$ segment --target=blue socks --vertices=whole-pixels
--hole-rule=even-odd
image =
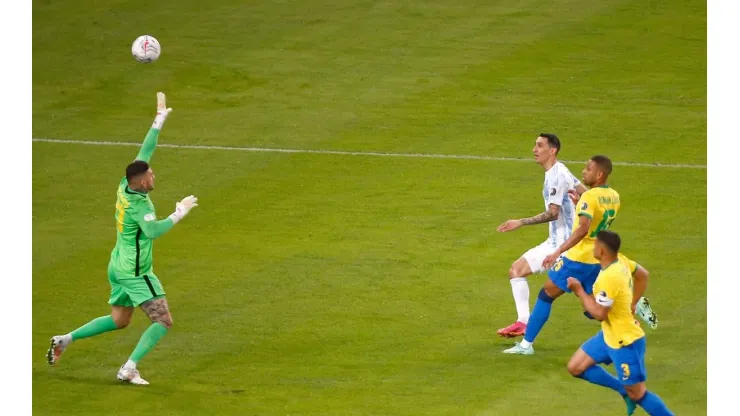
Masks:
[[[609,373],[602,367],[598,365],[593,365],[586,370],[578,377],[597,385],[609,388],[617,392],[627,400],[627,394],[624,387],[617,378]],[[670,411],[662,400],[657,395],[647,391],[643,398],[635,403],[643,408],[650,416],[674,416],[674,414]]]
[[[665,404],[660,398],[660,397],[648,391],[647,391],[643,398],[636,402],[639,406],[643,408],[649,415],[654,416],[674,416],[674,414],[667,408]]]
[[[617,378],[608,372],[602,367],[598,365],[593,365],[584,371],[581,375],[577,376],[591,383],[612,389],[619,393],[620,395],[624,396],[628,395],[624,387]]]
[[[537,301],[528,322],[525,334],[524,339],[529,345],[533,342],[544,325],[549,318],[553,301],[555,300],[548,296],[543,288],[539,292]]]

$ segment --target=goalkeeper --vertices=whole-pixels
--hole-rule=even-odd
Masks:
[[[165,219],[158,221],[149,194],[154,188],[155,175],[148,164],[155,149],[160,131],[171,109],[166,107],[166,95],[160,92],[157,96],[157,115],[135,160],[126,167],[126,176],[118,185],[115,217],[116,233],[116,245],[112,251],[108,269],[108,275],[111,291],[109,302],[112,308],[110,315],[99,317],[65,335],[53,336],[47,355],[48,364],[54,365],[64,351],[73,341],[98,335],[128,326],[136,307],[141,307],[153,324],[144,332],[129,359],[118,371],[117,378],[122,381],[134,384],[145,385],[150,383],[140,377],[137,364],[158,342],[172,326],[172,320],[163,288],[157,276],[153,273],[152,258],[153,240],[165,234],[197,205],[197,198],[191,195],[176,204],[176,210]]]

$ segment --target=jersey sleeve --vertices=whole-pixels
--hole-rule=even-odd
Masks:
[[[132,209],[132,216],[139,226],[146,237],[150,239],[155,239],[161,236],[173,228],[174,222],[169,217],[163,220],[157,221],[155,212],[147,203],[140,202]]]
[[[593,193],[589,190],[582,195],[577,208],[576,212],[577,216],[586,216],[589,218],[593,219],[597,202]]]
[[[608,308],[612,306],[618,294],[618,287],[615,282],[616,282],[612,274],[607,271],[606,273],[602,272],[597,279],[593,287],[593,292],[596,302],[600,305]]]
[[[140,160],[145,162],[149,162],[155,150],[158,141],[158,137],[160,130],[155,128],[151,128],[146,136],[138,154],[135,160]]]
[[[548,206],[552,204],[559,206],[562,206],[563,202],[570,187],[570,182],[565,175],[559,175],[554,178],[548,185],[548,197],[547,204]]]
[[[630,274],[632,274],[636,273],[638,265],[638,263],[630,259],[626,256],[621,253],[619,253],[620,260],[628,267]]]
[[[581,185],[581,182],[575,175],[571,174],[574,186],[575,187]]]

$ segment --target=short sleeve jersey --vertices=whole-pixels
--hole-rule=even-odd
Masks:
[[[633,295],[632,288],[632,278],[629,267],[618,259],[600,272],[593,286],[593,292],[596,302],[601,305],[610,308],[606,318],[602,323],[602,330],[606,344],[611,348],[617,349],[626,346],[643,337],[644,333],[636,321],[632,313],[631,304]]]

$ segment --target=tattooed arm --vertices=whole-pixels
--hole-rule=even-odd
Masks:
[[[531,217],[520,219],[515,219],[509,220],[500,225],[497,230],[500,232],[505,232],[512,231],[524,225],[530,225],[550,222],[558,219],[560,212],[560,206],[551,203],[547,211]]]
[[[532,217],[521,219],[522,225],[527,225],[538,224],[552,221],[558,219],[560,211],[560,206],[554,204],[550,204],[548,210],[542,213]]]

